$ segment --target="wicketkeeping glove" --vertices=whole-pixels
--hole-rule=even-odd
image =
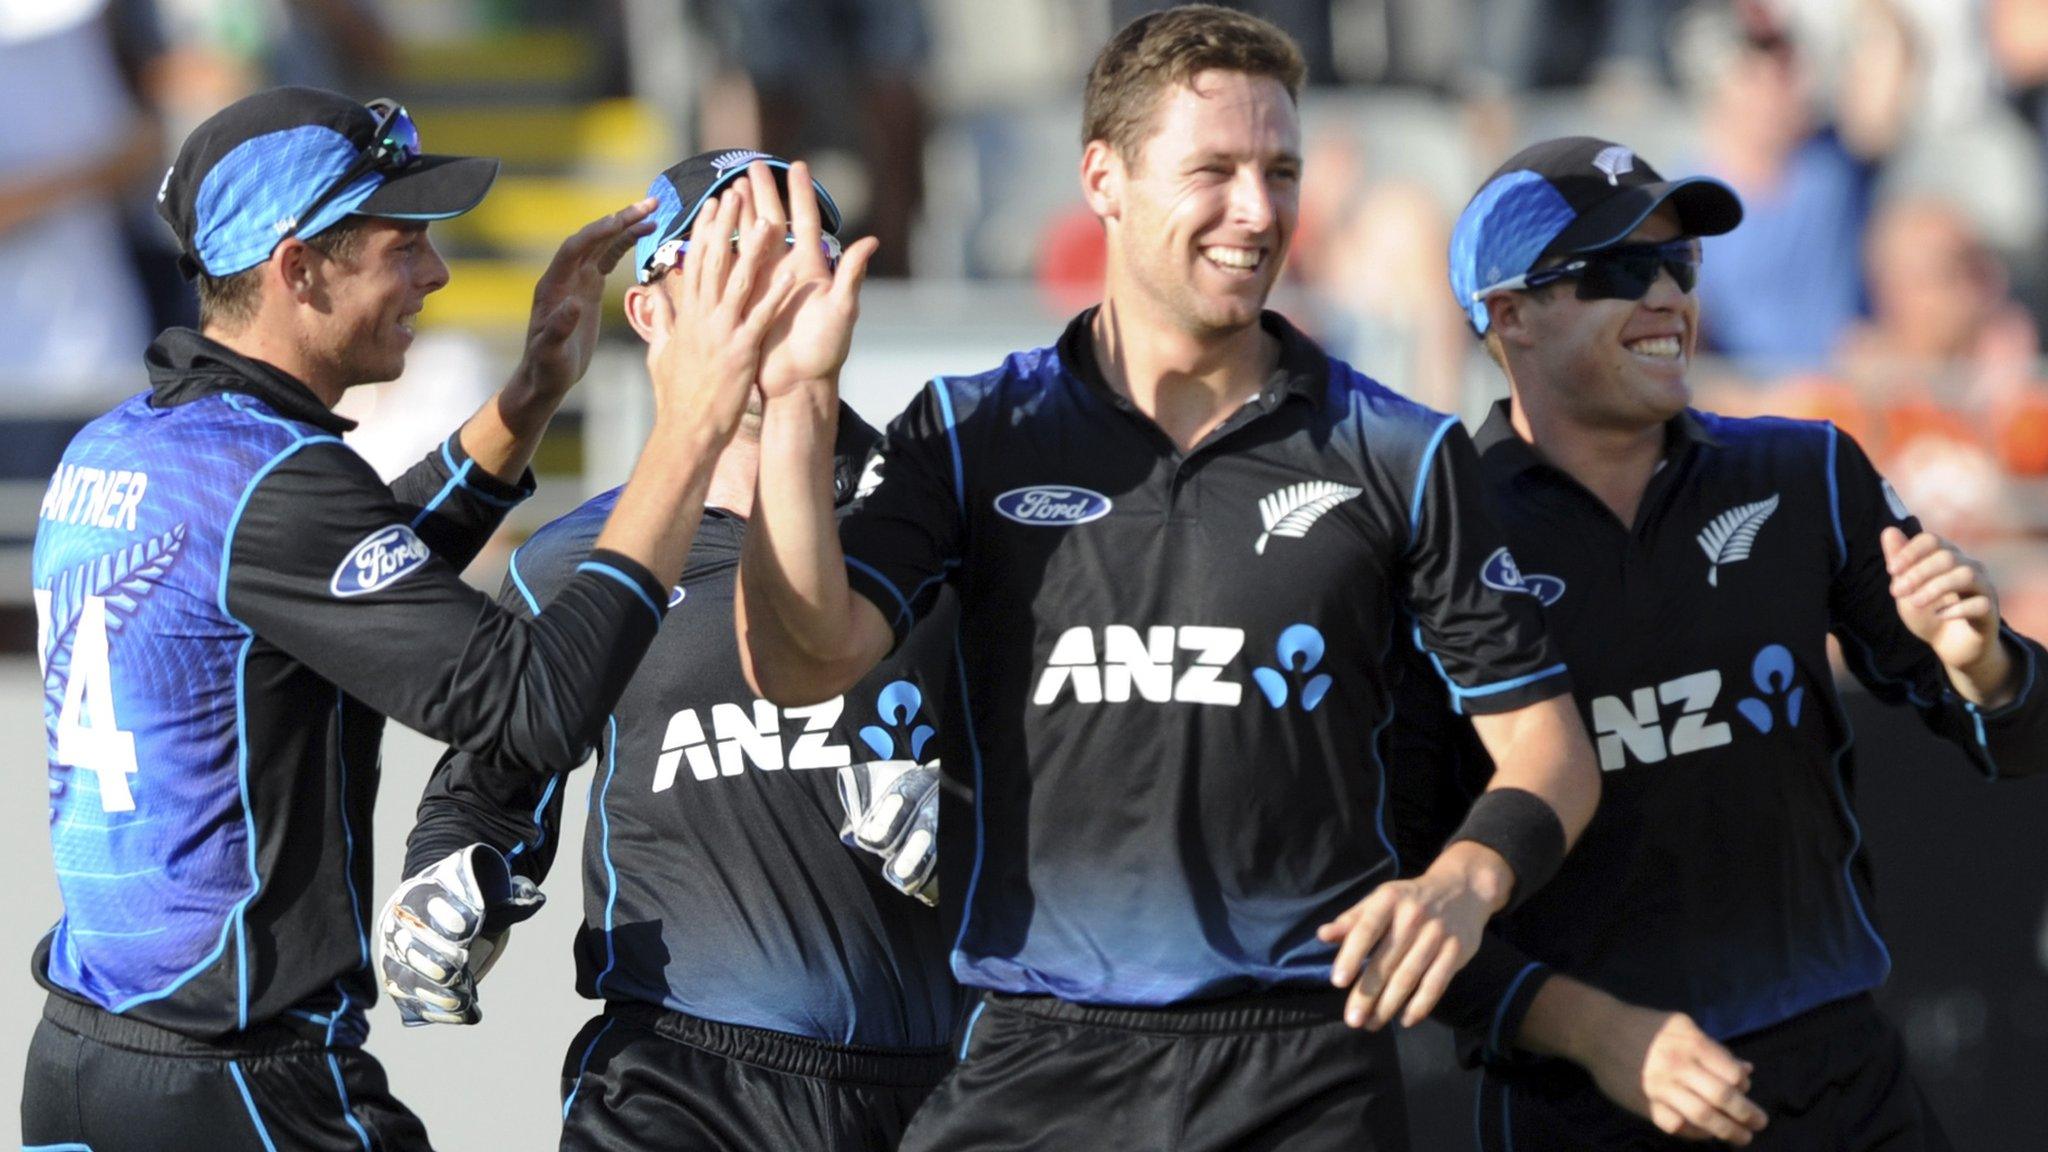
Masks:
[[[502,855],[489,845],[475,844],[449,855],[401,884],[385,904],[378,920],[378,954],[383,983],[407,1027],[433,1023],[473,1024],[481,1019],[475,986],[502,951],[510,927],[534,914],[546,900],[529,878],[513,874]],[[481,934],[488,917],[492,933]]]
[[[840,838],[849,846],[876,854],[883,859],[883,875],[893,886],[928,905],[937,905],[936,854],[940,769],[937,759],[923,765],[907,760],[884,760],[851,765],[838,769],[838,787],[845,815]]]

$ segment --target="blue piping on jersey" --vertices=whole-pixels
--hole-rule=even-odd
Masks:
[[[89,1144],[78,1142],[43,1145],[21,1145],[22,1152],[94,1152]]]
[[[576,1098],[580,1091],[581,1081],[596,1047],[616,1020],[608,1019],[602,1028],[593,1036],[578,1065],[576,1080],[563,1105],[562,1116],[565,1123]]]
[[[1501,1106],[1502,1132],[1505,1152],[1514,1152],[1511,1112],[1511,1083],[1503,1082],[1501,1090]]]
[[[508,863],[530,848],[537,849],[545,842],[545,828],[543,814],[553,797],[563,774],[551,774],[540,800],[533,811],[534,837],[530,844],[524,840],[505,854]],[[508,559],[508,575],[531,612],[537,617],[541,610],[536,598],[526,583],[518,568],[518,561],[521,549],[515,549]]]
[[[658,626],[663,618],[663,609],[646,592],[637,581],[618,568],[596,561],[584,561],[576,567],[578,572],[589,571],[610,577],[628,588],[652,613]]]
[[[1845,629],[1837,635],[1846,636],[1854,641],[1862,656],[1862,662],[1869,679],[1884,685],[1902,689],[1908,701],[1918,708],[1927,709],[1934,707],[1934,703],[1921,696],[1912,682],[1893,677],[1884,672],[1875,657],[1874,651],[1864,637]]]
[[[372,1152],[372,1146],[366,1132],[353,1115],[352,1107],[337,1057],[329,1052],[328,1059],[342,1107],[343,1116],[350,1128],[354,1130],[365,1152]]]
[[[337,762],[340,768],[339,778],[341,799],[341,816],[345,839],[345,872],[346,886],[350,896],[352,912],[359,936],[359,961],[366,968],[370,962],[366,928],[362,914],[360,897],[355,887],[356,881],[353,868],[354,846],[353,828],[349,816],[348,766],[346,757],[345,696],[337,687],[335,711],[336,716]],[[345,1008],[348,996],[343,992],[344,1008],[336,1011],[338,1017]]]
[[[244,395],[230,392],[221,393],[223,401],[242,415],[285,430],[296,439],[309,439],[309,433],[301,425],[261,411],[251,405],[258,402]],[[318,439],[341,443],[334,436],[322,436]]]
[[[1446,416],[1438,426],[1422,453],[1411,502],[1409,547],[1413,547],[1420,534],[1420,519],[1428,475],[1435,455],[1449,430],[1459,422],[1455,416]]]
[[[966,512],[963,456],[958,437],[956,415],[943,377],[935,376],[930,383],[939,403],[949,444],[954,471],[954,483],[957,502],[964,519]]]
[[[230,1071],[242,1098],[251,1121],[263,1145],[267,1152],[276,1152],[276,1148],[258,1112],[246,1083],[239,1061],[232,1059],[229,1063]]]
[[[1493,695],[1513,690],[1568,671],[1567,665],[1561,662],[1528,674],[1503,681],[1471,688],[1460,687],[1450,676],[1436,653],[1426,646],[1419,621],[1413,627],[1413,641],[1417,650],[1427,656],[1431,665],[1445,684],[1451,695],[1452,711],[1458,715],[1466,715],[1465,699]]]
[[[1837,551],[1836,573],[1839,574],[1847,566],[1848,558],[1840,508],[1839,484],[1837,474],[1837,449],[1839,436],[1836,427],[1828,422],[1825,426],[1827,435],[1826,458],[1826,476],[1833,533]]]
[[[514,585],[519,592],[532,613],[537,616],[541,610],[536,598],[529,588],[518,570],[518,560],[524,544],[519,549],[515,549],[508,560],[508,573]]]
[[[607,877],[608,890],[604,915],[604,933],[606,952],[606,964],[593,981],[593,991],[602,996],[604,979],[614,970],[616,963],[616,950],[613,932],[615,906],[619,888],[616,871],[610,853],[610,831],[607,804],[609,789],[617,771],[616,745],[617,735],[616,715],[607,718],[608,736],[608,763],[603,785],[597,797],[597,806],[601,827],[601,853]]]
[[[872,566],[848,555],[845,559],[847,565],[877,581],[894,597],[898,605],[897,621],[902,621],[913,617],[909,599],[883,574]]]
[[[951,571],[958,568],[961,564],[961,560],[957,558],[941,561],[941,571],[937,574],[929,577],[914,588],[906,599],[907,604],[914,604],[924,591],[934,585],[943,581],[950,575]]]
[[[1497,1055],[1504,1054],[1500,1044],[1500,1034],[1509,1007],[1522,985],[1530,975],[1543,965],[1539,962],[1531,961],[1511,980],[1497,1008],[1489,1031],[1487,1051]]]
[[[410,522],[410,527],[417,528],[435,513],[438,509],[457,488],[465,486],[465,475],[474,462],[466,459],[458,468],[455,464],[444,440],[440,453],[450,469],[451,475],[444,485]]]
[[[1375,828],[1392,864],[1392,878],[1399,879],[1401,869],[1398,851],[1386,831],[1385,815],[1388,801],[1387,773],[1384,758],[1381,752],[1380,736],[1393,722],[1396,706],[1392,693],[1387,693],[1386,714],[1370,734],[1369,745],[1378,774],[1379,783],[1375,809]],[[1388,631],[1379,662],[1381,667],[1385,667],[1391,654],[1398,626],[1398,617],[1393,615],[1388,624]]]
[[[986,836],[984,809],[985,792],[982,761],[972,719],[972,709],[965,672],[964,656],[956,627],[953,641],[956,675],[960,688],[960,709],[975,780],[974,808],[975,816],[975,839],[974,860],[962,907],[961,922],[951,952],[951,960],[957,972],[961,964],[962,947],[971,923],[974,901],[983,867]]]
[[[1878,949],[1884,967],[1875,983],[1880,984],[1888,977],[1893,965],[1889,951],[1864,908],[1852,874],[1853,861],[1862,848],[1862,836],[1860,826],[1849,803],[1842,774],[1842,763],[1855,741],[1846,714],[1843,721],[1846,736],[1842,745],[1833,756],[1833,772],[1831,782],[1852,834],[1852,842],[1845,856],[1843,867],[1844,884],[1858,919]]]
[[[1454,686],[1453,690],[1464,697],[1475,697],[1492,695],[1522,687],[1555,676],[1563,674],[1569,670],[1563,661],[1529,674],[1508,680],[1472,688],[1459,689]]]
[[[987,1001],[983,1000],[978,1004],[971,1015],[963,1032],[962,1039],[958,1050],[957,1059],[961,1061],[965,1061],[972,1035],[987,1006]]]
[[[1486,1072],[1483,1065],[1478,1069],[1477,1082],[1474,1099],[1474,1130],[1475,1146],[1479,1152],[1486,1152],[1484,1117],[1484,1104],[1486,1088]]]

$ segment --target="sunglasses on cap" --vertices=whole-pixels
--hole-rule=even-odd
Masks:
[[[689,240],[685,237],[677,237],[663,243],[649,260],[642,274],[642,283],[649,282],[680,266],[683,256],[689,249]],[[829,269],[835,270],[844,249],[837,237],[829,233],[821,233],[820,247],[824,254]],[[785,245],[792,247],[797,243],[794,231],[785,233]],[[733,251],[739,248],[740,234],[735,231],[729,242]]]
[[[377,116],[370,143],[348,167],[328,185],[301,211],[295,215],[293,225],[279,237],[280,241],[297,235],[301,227],[341,192],[371,171],[397,171],[413,163],[422,153],[421,139],[417,127],[403,106],[388,98],[377,98],[366,103],[365,107]]]
[[[1653,244],[1622,244],[1587,253],[1559,265],[1513,277],[1478,290],[1472,295],[1475,302],[1500,291],[1530,290],[1566,279],[1578,280],[1577,297],[1582,300],[1614,299],[1632,301],[1643,299],[1655,283],[1660,272],[1668,271],[1681,291],[1689,294],[1695,287],[1702,258],[1701,244],[1696,237]]]

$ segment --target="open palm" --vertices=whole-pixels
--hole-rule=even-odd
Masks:
[[[766,333],[759,381],[764,399],[776,399],[812,382],[834,382],[847,357],[859,309],[859,291],[877,242],[867,237],[844,251],[835,271],[825,255],[823,227],[815,196],[793,193],[785,209],[768,166],[757,162],[748,169],[752,211],[775,228],[786,228],[790,241],[784,259],[794,277],[794,287]],[[788,187],[807,191],[812,184],[806,163],[798,160],[788,170]]]

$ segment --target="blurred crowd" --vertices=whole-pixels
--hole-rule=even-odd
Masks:
[[[1862,440],[1925,519],[1992,558],[2016,621],[2048,633],[2048,383],[2039,348],[2048,281],[2048,0],[1240,0],[1296,35],[1311,63],[1302,217],[1283,306],[1365,370],[1440,407],[1476,414],[1495,388],[1448,289],[1444,263],[1450,220],[1497,160],[1538,136],[1585,132],[1629,141],[1667,174],[1709,172],[1739,189],[1749,214],[1739,231],[1706,243],[1701,403],[1725,411],[1830,418]],[[1072,191],[1079,78],[1108,30],[1157,3],[1122,0],[607,0],[0,0],[0,91],[20,110],[0,150],[0,414],[103,399],[110,380],[132,385],[136,354],[156,327],[192,320],[192,301],[150,202],[170,149],[205,114],[261,84],[311,82],[363,96],[402,91],[405,37],[545,26],[589,37],[602,64],[583,88],[547,99],[639,98],[675,123],[679,147],[701,143],[817,155],[857,229],[881,238],[880,275],[1038,279],[1054,310],[1084,303],[1100,267],[1099,235]]]

